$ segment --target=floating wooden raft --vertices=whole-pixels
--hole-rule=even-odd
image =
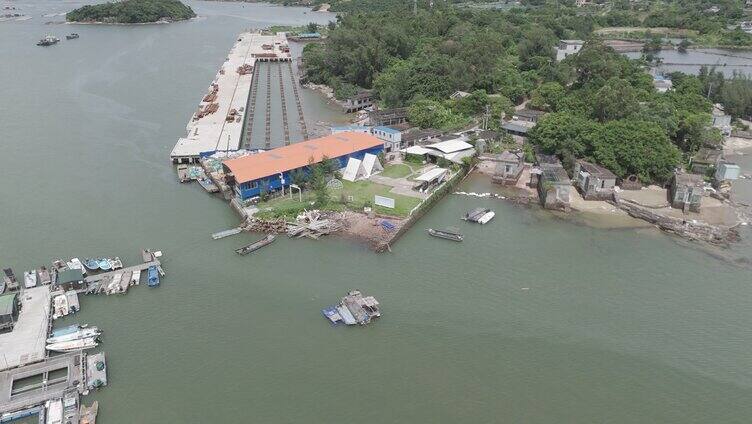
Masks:
[[[242,247],[235,250],[235,252],[241,255],[245,255],[253,252],[263,247],[272,243],[275,239],[275,235],[267,235],[266,237],[248,245]]]

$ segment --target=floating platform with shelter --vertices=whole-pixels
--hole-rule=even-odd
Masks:
[[[333,324],[343,323],[347,325],[366,325],[370,323],[372,319],[380,317],[381,315],[379,302],[372,296],[363,296],[359,290],[353,290],[343,297],[338,305],[333,305],[326,308],[322,309],[322,314]]]

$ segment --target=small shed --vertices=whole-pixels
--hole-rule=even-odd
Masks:
[[[17,293],[5,294],[7,295],[0,296],[0,331],[11,330],[18,318],[19,308],[18,304]]]
[[[613,197],[617,177],[610,171],[602,166],[581,160],[579,160],[575,163],[574,170],[574,176],[577,185],[585,200],[607,200]]]
[[[500,154],[492,156],[495,163],[495,170],[491,181],[504,185],[516,185],[524,169],[524,154],[520,151],[505,151]]]
[[[544,164],[540,166],[540,174],[537,187],[540,200],[543,207],[547,209],[569,210],[571,183],[568,174],[561,165]]]
[[[521,109],[523,110],[518,110],[513,113],[513,119],[526,122],[537,123],[540,118],[546,114],[546,112],[536,110],[528,109]]]
[[[714,176],[716,181],[726,181],[735,180],[739,178],[740,174],[740,168],[738,164],[727,162],[722,162],[716,167],[716,171]]]
[[[66,269],[58,273],[55,283],[56,288],[61,288],[65,290],[79,290],[84,288],[84,279],[82,269]]]
[[[696,212],[700,211],[702,197],[704,196],[704,179],[703,175],[680,172],[675,172],[669,192],[672,207],[683,210],[685,212],[689,211]]]

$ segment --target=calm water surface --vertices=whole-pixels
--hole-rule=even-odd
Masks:
[[[496,201],[448,196],[386,255],[376,255],[355,244],[333,239],[317,241],[283,239],[250,257],[239,257],[231,250],[255,237],[247,234],[212,242],[210,233],[236,225],[238,219],[224,203],[208,196],[198,187],[178,184],[167,156],[236,36],[243,28],[333,19],[301,9],[190,1],[201,19],[169,25],[126,27],[45,25],[42,14],[64,12],[77,2],[13,2],[34,15],[33,20],[0,24],[1,137],[0,142],[0,262],[19,271],[62,256],[118,255],[134,263],[142,246],[164,249],[167,275],[159,289],[136,288],[125,296],[86,297],[77,319],[105,328],[103,348],[107,351],[111,385],[85,400],[100,400],[100,423],[269,422],[273,423],[418,422],[445,423],[748,423],[752,414],[752,271],[650,230],[605,230],[576,225],[549,214]],[[329,328],[319,312],[350,288],[360,288],[382,301],[385,317],[368,328]],[[484,205],[495,207],[497,218],[485,227],[467,225],[457,219],[466,208]],[[423,227],[459,225],[467,239],[460,245],[426,237]],[[307,116],[315,122],[336,116],[313,95],[306,94]],[[33,46],[47,31],[61,37],[75,30],[82,38],[45,49]],[[734,259],[750,260],[752,248],[747,241],[736,249]],[[483,179],[470,179],[464,190],[486,191],[490,186]]]

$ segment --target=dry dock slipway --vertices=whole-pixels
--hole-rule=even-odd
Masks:
[[[309,138],[301,103],[297,79],[292,67],[292,58],[285,33],[244,32],[240,34],[188,124],[186,137],[179,138],[170,155],[173,164],[197,164],[199,159],[219,152],[231,152],[243,149],[271,149],[273,142],[287,144]]]

